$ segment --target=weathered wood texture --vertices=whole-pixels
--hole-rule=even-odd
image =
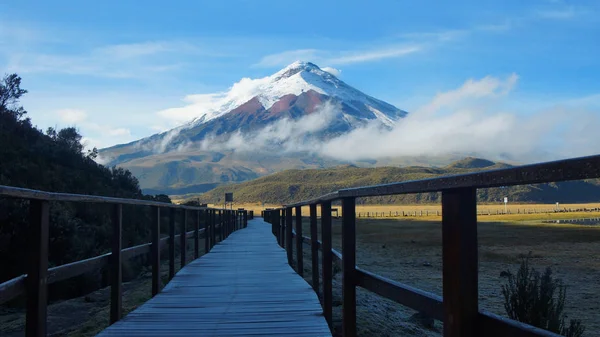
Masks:
[[[288,264],[286,252],[278,245],[269,225],[260,219],[248,221],[248,227],[233,233],[224,241],[219,243],[207,254],[189,264],[175,276],[162,292],[98,335],[100,336],[278,336],[331,336],[318,299],[310,285],[294,272]]]

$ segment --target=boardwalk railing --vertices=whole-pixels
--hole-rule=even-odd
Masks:
[[[558,337],[556,334],[481,310],[478,305],[478,266],[476,189],[596,178],[600,177],[600,155],[475,173],[364,187],[344,189],[310,200],[288,205],[278,209],[268,209],[263,212],[264,219],[272,224],[272,230],[280,245],[287,250],[288,262],[292,265],[293,242],[295,238],[297,272],[303,274],[303,244],[310,244],[312,254],[312,281],[315,291],[319,291],[319,272],[318,249],[322,250],[323,309],[330,326],[332,321],[332,263],[334,258],[342,267],[342,293],[343,299],[342,330],[345,337],[356,336],[356,287],[360,287],[421,312],[443,322],[443,336],[450,337],[500,336],[533,336]],[[388,195],[420,193],[426,192],[442,192],[442,227],[443,297],[414,288],[356,267],[356,198]],[[332,233],[331,204],[337,200],[341,200],[342,212],[342,254],[332,249]],[[310,237],[302,236],[302,206],[309,205]],[[321,206],[321,241],[317,240],[317,205]],[[293,231],[293,212],[295,208],[296,226]]]
[[[175,240],[179,238],[181,265],[182,269],[186,262],[186,239],[194,238],[194,257],[198,258],[200,253],[199,240],[201,236],[205,238],[205,249],[206,254],[219,241],[223,240],[237,229],[246,227],[249,213],[245,210],[232,210],[171,204],[144,200],[116,198],[86,195],[47,192],[4,186],[0,185],[0,197],[8,197],[28,199],[31,229],[28,248],[30,254],[27,265],[27,274],[15,278],[0,284],[0,305],[22,294],[26,295],[26,336],[46,336],[47,312],[47,289],[49,284],[68,279],[107,266],[109,267],[111,293],[110,302],[110,324],[118,321],[122,316],[122,260],[150,253],[152,268],[152,297],[161,291],[160,268],[160,259],[161,249],[167,245],[169,249],[169,281],[175,276]],[[112,204],[112,248],[110,253],[48,269],[50,201]],[[136,246],[122,249],[122,213],[123,205],[132,205],[150,207],[152,212],[151,235],[150,242]],[[169,216],[169,237],[160,238],[161,212],[167,212]],[[175,220],[179,213],[182,218],[180,222],[180,234],[175,235]],[[190,214],[194,220],[193,231],[186,231]]]

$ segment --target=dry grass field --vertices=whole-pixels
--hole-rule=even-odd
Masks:
[[[479,254],[479,288],[480,308],[505,316],[501,286],[507,280],[499,275],[502,270],[516,271],[522,257],[531,252],[533,257],[530,263],[541,272],[547,267],[552,267],[555,276],[562,279],[567,287],[567,301],[565,310],[569,318],[580,318],[587,328],[584,336],[600,336],[600,272],[600,261],[597,257],[600,252],[600,226],[586,226],[567,224],[543,224],[534,221],[526,223],[498,222],[480,222],[478,226]],[[437,294],[442,296],[441,225],[439,221],[426,221],[399,219],[357,219],[357,263],[360,267],[388,278]],[[414,311],[379,297],[365,290],[359,289],[357,297],[359,330],[361,336],[440,336],[441,322],[435,322],[434,327],[427,327],[413,317]],[[341,317],[341,281],[339,273],[334,281],[334,313],[338,329]],[[333,245],[338,251],[341,247],[341,223],[335,219]],[[305,248],[305,278],[310,282],[310,253]],[[308,234],[308,220],[304,220],[304,231]]]

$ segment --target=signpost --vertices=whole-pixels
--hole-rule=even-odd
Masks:
[[[506,215],[507,213],[507,209],[508,197],[504,197],[505,213]]]
[[[226,210],[226,206],[229,201],[231,208],[232,210],[233,202],[233,193],[231,192],[229,193],[225,193],[225,202],[224,207]]]

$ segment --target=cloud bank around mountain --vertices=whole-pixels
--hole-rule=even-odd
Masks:
[[[236,133],[226,140],[206,139],[200,146],[202,150],[271,151],[275,148],[282,152],[308,151],[320,155],[343,160],[355,160],[410,156],[434,156],[450,154],[483,156],[492,159],[531,162],[595,154],[600,140],[600,112],[575,104],[558,105],[550,109],[524,114],[505,108],[518,81],[518,76],[513,74],[505,78],[489,77],[468,80],[458,88],[435,95],[429,102],[399,121],[389,130],[374,122],[322,143],[310,135],[327,127],[340,114],[339,107],[327,103],[316,112],[296,120],[280,120],[259,131],[248,134]]]

